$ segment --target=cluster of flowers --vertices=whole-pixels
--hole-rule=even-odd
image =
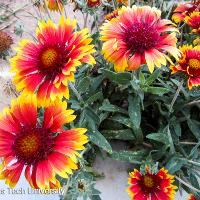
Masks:
[[[68,174],[72,174],[72,170],[77,169],[77,159],[80,155],[78,151],[83,150],[85,145],[88,141],[85,128],[77,128],[69,130],[65,130],[62,126],[74,120],[73,110],[66,110],[67,104],[61,100],[64,97],[69,100],[69,93],[68,84],[75,81],[74,74],[76,70],[82,63],[95,64],[95,60],[91,53],[95,52],[88,29],[83,29],[75,32],[76,20],[65,19],[62,15],[58,25],[54,24],[50,19],[47,21],[39,21],[36,31],[36,35],[37,41],[32,41],[25,39],[20,42],[17,49],[17,54],[11,60],[11,71],[15,73],[13,81],[18,91],[22,91],[22,94],[16,99],[11,102],[10,108],[6,108],[0,116],[0,155],[3,159],[1,166],[0,178],[5,180],[10,187],[14,187],[17,183],[25,167],[25,176],[32,188],[57,188],[61,186],[55,175],[68,179]],[[123,7],[106,16],[106,20],[101,29],[101,39],[103,42],[102,52],[106,60],[114,64],[114,71],[119,72],[136,70],[146,63],[151,74],[156,67],[166,66],[167,62],[171,63],[171,68],[174,73],[180,71],[188,75],[188,86],[190,89],[194,86],[200,85],[200,46],[185,45],[179,49],[176,47],[177,41],[176,33],[180,32],[172,21],[165,19],[161,19],[161,10],[147,6],[138,7],[135,6],[131,7]],[[160,199],[165,200],[170,200],[174,198],[176,188],[173,184],[174,180],[173,176],[168,174],[167,170],[161,169],[155,173],[148,166],[144,174],[135,169],[130,175],[128,192],[133,200],[156,200]],[[199,0],[198,2],[179,6],[175,11],[173,18],[177,21],[184,21],[192,27],[194,33],[199,33],[200,18],[197,4],[200,4]],[[49,0],[48,9],[56,10],[57,5],[62,10],[62,4],[57,1]],[[179,65],[174,65],[172,60],[169,55],[171,55],[178,61]],[[192,195],[189,200],[196,199]],[[194,10],[191,14],[191,5]]]

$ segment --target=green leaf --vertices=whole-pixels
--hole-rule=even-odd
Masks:
[[[98,115],[96,114],[92,108],[88,106],[88,107],[85,108],[85,114],[86,114],[89,121],[94,121],[94,123],[98,126],[100,123],[100,119]]]
[[[191,169],[190,175],[190,179],[192,184],[195,188],[200,189],[199,181],[198,181],[196,176],[195,173],[191,172],[193,171]]]
[[[172,126],[174,130],[174,131],[178,137],[181,137],[181,132],[182,132],[180,123],[178,122],[176,118],[175,120],[177,121],[174,121],[172,122]]]
[[[170,172],[168,173],[173,174],[181,169],[181,167],[185,165],[187,163],[187,159],[176,157],[178,156],[173,156],[175,157],[172,157],[166,165],[165,168]]]
[[[129,83],[131,80],[131,73],[127,72],[119,73],[114,72],[107,69],[101,68],[100,71],[102,71],[105,75],[106,77],[110,79],[110,81],[114,82],[115,83],[124,85]]]
[[[104,111],[113,112],[117,112],[125,114],[127,114],[127,111],[126,110],[119,107],[115,105],[110,104],[109,100],[107,99],[105,99],[102,105],[99,109],[99,110]]]
[[[149,88],[145,88],[146,92],[147,92],[157,95],[162,96],[164,94],[169,92],[170,90],[166,88],[160,87],[147,87]]]
[[[167,135],[163,133],[153,133],[149,134],[145,137],[147,138],[164,144],[169,144],[169,141]]]
[[[143,85],[145,84],[145,79],[144,72],[143,74],[140,70],[139,75],[140,84]]]
[[[132,127],[131,124],[132,126],[130,119],[126,117],[119,115],[111,117],[109,119],[116,122],[120,123],[130,128]]]
[[[199,139],[200,137],[200,128],[198,126],[196,121],[191,119],[188,119],[187,122],[188,126],[190,130],[197,139]]]
[[[171,132],[169,128],[169,126],[167,126],[167,131],[168,139],[170,147],[170,151],[172,154],[175,153],[175,148],[172,137]]]
[[[98,100],[101,100],[103,97],[103,95],[101,91],[99,92],[98,92],[90,97],[84,102],[89,105],[90,104]]]
[[[147,157],[147,151],[143,150],[139,151],[117,151],[119,152],[113,151],[114,152],[110,155],[113,159],[117,160],[131,163],[137,164],[141,164],[141,163],[145,157],[146,155]]]
[[[140,86],[138,81],[137,80],[136,78],[135,80],[131,80],[130,82],[133,89],[137,91],[141,90],[140,89]]]
[[[135,138],[132,131],[129,129],[124,129],[122,130],[103,130],[101,131],[104,136],[108,139],[112,139],[123,140],[135,140]]]
[[[140,127],[141,119],[141,113],[140,102],[140,98],[138,96],[134,97],[133,96],[129,96],[128,99],[129,104],[128,111],[131,121],[134,127],[136,127],[138,129]]]
[[[89,140],[93,143],[99,147],[103,149],[109,153],[112,153],[112,148],[108,141],[106,139],[98,130],[93,130],[95,131],[89,131],[88,134]]]
[[[158,69],[156,70],[147,78],[145,83],[146,85],[150,85],[158,78],[160,74],[160,70]]]
[[[79,83],[77,87],[78,91],[83,93],[87,91],[89,89],[90,83],[90,79],[88,77],[84,77]]]
[[[91,200],[101,200],[100,196],[98,195],[92,195],[91,198]]]
[[[96,77],[91,79],[91,87],[93,91],[96,91],[97,89],[100,85],[104,79],[105,78],[104,75],[100,75]]]

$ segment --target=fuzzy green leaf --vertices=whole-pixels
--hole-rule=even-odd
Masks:
[[[146,85],[150,85],[158,78],[160,74],[160,70],[158,69],[156,70],[147,78],[145,83]]]
[[[124,125],[130,128],[132,127],[131,124],[132,126],[130,119],[126,117],[118,115],[116,116],[114,116],[108,119],[115,121]]]
[[[115,105],[110,104],[110,102],[106,99],[105,99],[102,105],[99,109],[99,110],[104,111],[113,112],[117,112],[125,114],[127,114],[127,111]]]
[[[149,134],[145,137],[147,138],[161,143],[168,144],[169,144],[169,141],[167,135],[163,133],[153,133]]]
[[[197,139],[199,139],[200,137],[200,129],[195,121],[195,120],[188,119],[187,122],[188,126],[190,130]]]
[[[134,97],[133,96],[129,96],[128,100],[129,104],[128,110],[131,121],[134,127],[136,127],[137,130],[140,126],[141,120],[141,113],[140,102],[140,98],[138,96]]]
[[[83,93],[87,91],[89,89],[90,83],[90,79],[88,77],[84,77],[79,83],[77,87],[78,91]]]
[[[124,85],[129,83],[131,80],[131,73],[127,72],[119,73],[114,72],[107,69],[101,68],[100,71],[102,71],[105,75],[108,78],[113,82],[115,83]]]
[[[125,129],[121,130],[103,130],[101,131],[106,138],[109,139],[125,140],[135,140],[135,138],[132,131],[129,129]]]
[[[117,151],[119,152],[113,151],[113,153],[111,155],[112,158],[116,160],[127,162],[133,163],[136,164],[141,164],[141,163],[146,155],[147,155],[147,151],[143,150],[139,151]]]
[[[99,147],[103,149],[109,153],[112,153],[112,148],[111,146],[104,136],[97,130],[93,131],[89,131],[88,134],[89,140],[93,143]]]
[[[84,102],[89,105],[90,104],[98,100],[101,100],[103,97],[103,95],[101,91],[99,92],[98,92],[90,97]]]
[[[170,90],[166,88],[160,87],[148,87],[147,89],[146,87],[146,92],[152,93],[153,94],[162,96],[164,94],[169,92]]]
[[[185,165],[187,162],[187,160],[182,158],[180,158],[176,156],[172,157],[165,167],[169,172],[171,174],[173,174],[181,169],[181,167]]]

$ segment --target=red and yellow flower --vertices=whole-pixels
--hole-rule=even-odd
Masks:
[[[74,33],[76,22],[75,20],[66,19],[66,21],[62,15],[58,28],[50,19],[47,22],[43,21],[39,22],[36,32],[37,42],[34,42],[26,39],[21,41],[17,50],[17,55],[11,59],[11,69],[15,74],[13,81],[18,91],[22,90],[26,93],[37,93],[38,101],[43,105],[48,105],[49,102],[57,98],[61,99],[63,96],[69,98],[68,81],[74,81],[74,72],[76,72],[76,68],[82,64],[82,63],[95,64],[95,61],[91,54],[91,53],[95,52],[94,45],[90,44],[92,40],[89,36],[88,29],[84,29]]]
[[[199,8],[200,1],[196,1],[198,2],[191,2],[178,5],[176,9],[175,8],[174,13],[172,17],[172,20],[176,22],[177,23],[183,22],[186,16],[189,16],[192,12],[196,11],[200,11],[200,6]]]
[[[119,14],[119,9],[117,9],[113,11],[105,16],[104,19],[109,21],[113,19],[114,18],[116,18]]]
[[[58,11],[56,12],[61,11],[63,10],[63,5],[61,0],[46,0],[46,3],[49,10],[54,11]]]
[[[100,5],[101,4],[101,0],[87,0],[87,6],[93,8],[91,7],[96,7]]]
[[[191,194],[188,198],[187,200],[197,200],[194,195]]]
[[[197,38],[193,40],[193,44],[196,45],[200,45],[200,37],[197,37]]]
[[[131,200],[156,200],[160,199],[165,200],[170,200],[174,199],[175,191],[177,187],[172,184],[174,182],[174,178],[172,175],[168,174],[168,171],[163,168],[161,169],[156,173],[151,173],[149,169],[150,168],[146,168],[146,173],[144,174],[140,173],[136,168],[132,173],[131,171],[129,181],[130,187],[128,188],[128,192],[131,197]]]
[[[141,64],[147,64],[150,71],[153,72],[155,66],[160,67],[167,64],[167,60],[171,62],[171,60],[166,52],[172,55],[177,59],[180,55],[179,51],[176,47],[177,37],[175,32],[179,32],[178,31],[170,20],[161,19],[161,14],[160,10],[146,6],[141,7],[133,6],[132,8],[128,7],[123,7],[119,12],[119,16],[111,21],[107,21],[103,24],[101,34],[101,40],[104,41],[102,51],[105,58],[110,62],[114,63],[114,67],[115,71],[120,72],[127,70],[137,70]]]
[[[0,178],[5,180],[10,187],[15,187],[22,173],[23,169],[25,169],[25,176],[32,188],[44,188],[44,189],[60,187],[60,184],[56,177],[58,175],[64,178],[68,178],[68,174],[73,174],[72,170],[77,169],[77,156],[81,155],[77,152],[86,148],[83,145],[87,143],[89,138],[85,135],[86,129],[84,128],[77,128],[69,130],[63,129],[63,125],[72,121],[76,118],[73,114],[74,110],[66,110],[66,102],[57,101],[45,108],[43,114],[39,115],[38,104],[36,95],[31,95],[27,96],[23,95],[11,102],[11,107],[4,110],[0,117],[0,156],[3,160],[0,169]]]
[[[196,33],[200,33],[200,12],[194,12],[192,13],[188,16],[185,17],[185,22],[193,29],[192,32]]]
[[[195,47],[185,45],[181,47],[180,46],[181,53],[182,51],[182,56],[179,61],[177,66],[171,66],[172,72],[172,73],[181,72],[185,73],[188,77],[188,88],[191,89],[192,89],[193,86],[199,86],[200,84],[200,47],[199,45]]]

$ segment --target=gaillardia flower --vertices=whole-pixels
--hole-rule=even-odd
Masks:
[[[1,53],[9,49],[13,43],[13,40],[10,35],[9,35],[5,32],[4,31],[0,31],[0,53]]]
[[[46,0],[46,3],[49,10],[59,12],[57,11],[62,11],[63,9],[63,5],[61,0]]]
[[[192,32],[196,33],[200,33],[200,12],[194,12],[189,15],[190,16],[185,17],[185,22],[193,29]]]
[[[63,125],[74,120],[73,110],[66,110],[66,102],[57,101],[45,108],[43,114],[39,116],[39,111],[37,108],[37,99],[35,95],[27,96],[23,95],[12,101],[11,107],[4,110],[0,117],[0,157],[3,159],[0,170],[0,178],[5,180],[10,187],[15,187],[22,173],[23,169],[25,169],[25,176],[32,188],[40,188],[44,189],[60,187],[60,184],[56,177],[58,175],[64,178],[68,178],[68,174],[73,174],[72,170],[77,169],[77,156],[80,156],[77,150],[84,150],[84,145],[88,141],[87,136],[83,134],[86,132],[86,128],[77,128],[69,130],[63,129]]]
[[[109,21],[113,19],[114,18],[116,18],[119,14],[119,9],[115,9],[115,10],[105,16],[104,19]]]
[[[187,200],[197,200],[194,195],[191,194],[188,198]]]
[[[200,47],[199,45],[193,48],[190,44],[190,46],[185,45],[181,47],[180,46],[181,53],[182,51],[182,56],[179,61],[177,66],[171,66],[172,73],[181,72],[185,73],[188,77],[188,88],[191,89],[192,89],[193,86],[199,86],[200,84]]]
[[[101,4],[101,0],[87,0],[87,6],[93,8],[91,7],[96,7],[100,5]]]
[[[114,67],[115,71],[120,72],[127,70],[135,70],[139,68],[141,64],[146,64],[146,62],[151,73],[154,69],[154,66],[161,67],[161,65],[166,65],[166,60],[172,61],[169,57],[166,52],[173,55],[177,60],[180,54],[180,53],[176,46],[177,39],[176,36],[177,29],[173,27],[173,23],[169,20],[161,19],[161,14],[160,10],[146,6],[141,7],[133,6],[132,8],[128,7],[123,7],[119,11],[119,16],[114,19],[110,21],[107,21],[103,24],[101,34],[101,40],[104,41],[102,51],[105,58],[110,62],[114,63]]]
[[[197,38],[193,40],[193,43],[196,47],[196,45],[200,45],[200,37],[197,37]]]
[[[134,170],[130,175],[129,181],[130,187],[128,188],[128,192],[131,197],[131,200],[156,200],[160,199],[165,200],[170,200],[174,199],[175,191],[177,187],[172,184],[174,182],[174,178],[173,176],[168,174],[166,170],[162,168],[156,173],[151,173],[149,169],[147,167],[145,175],[141,174],[138,170],[134,169]]]
[[[94,46],[90,44],[92,40],[89,36],[87,28],[77,32],[73,32],[76,24],[75,20],[66,19],[66,21],[62,15],[58,28],[51,20],[39,22],[36,32],[37,42],[33,42],[29,40],[23,40],[20,42],[17,55],[11,59],[11,71],[15,73],[14,79],[13,81],[19,91],[24,89],[24,93],[32,93],[37,92],[37,97],[40,103],[47,105],[49,101],[64,97],[69,98],[68,81],[74,81],[74,72],[76,72],[76,67],[81,65],[83,63],[94,64],[95,60],[91,55],[94,51]]]
[[[199,8],[200,1],[196,1],[198,2],[191,2],[178,5],[176,9],[174,10],[174,14],[172,16],[172,20],[176,22],[177,23],[183,22],[186,16],[189,16],[192,12],[196,11],[200,11],[200,6]]]

